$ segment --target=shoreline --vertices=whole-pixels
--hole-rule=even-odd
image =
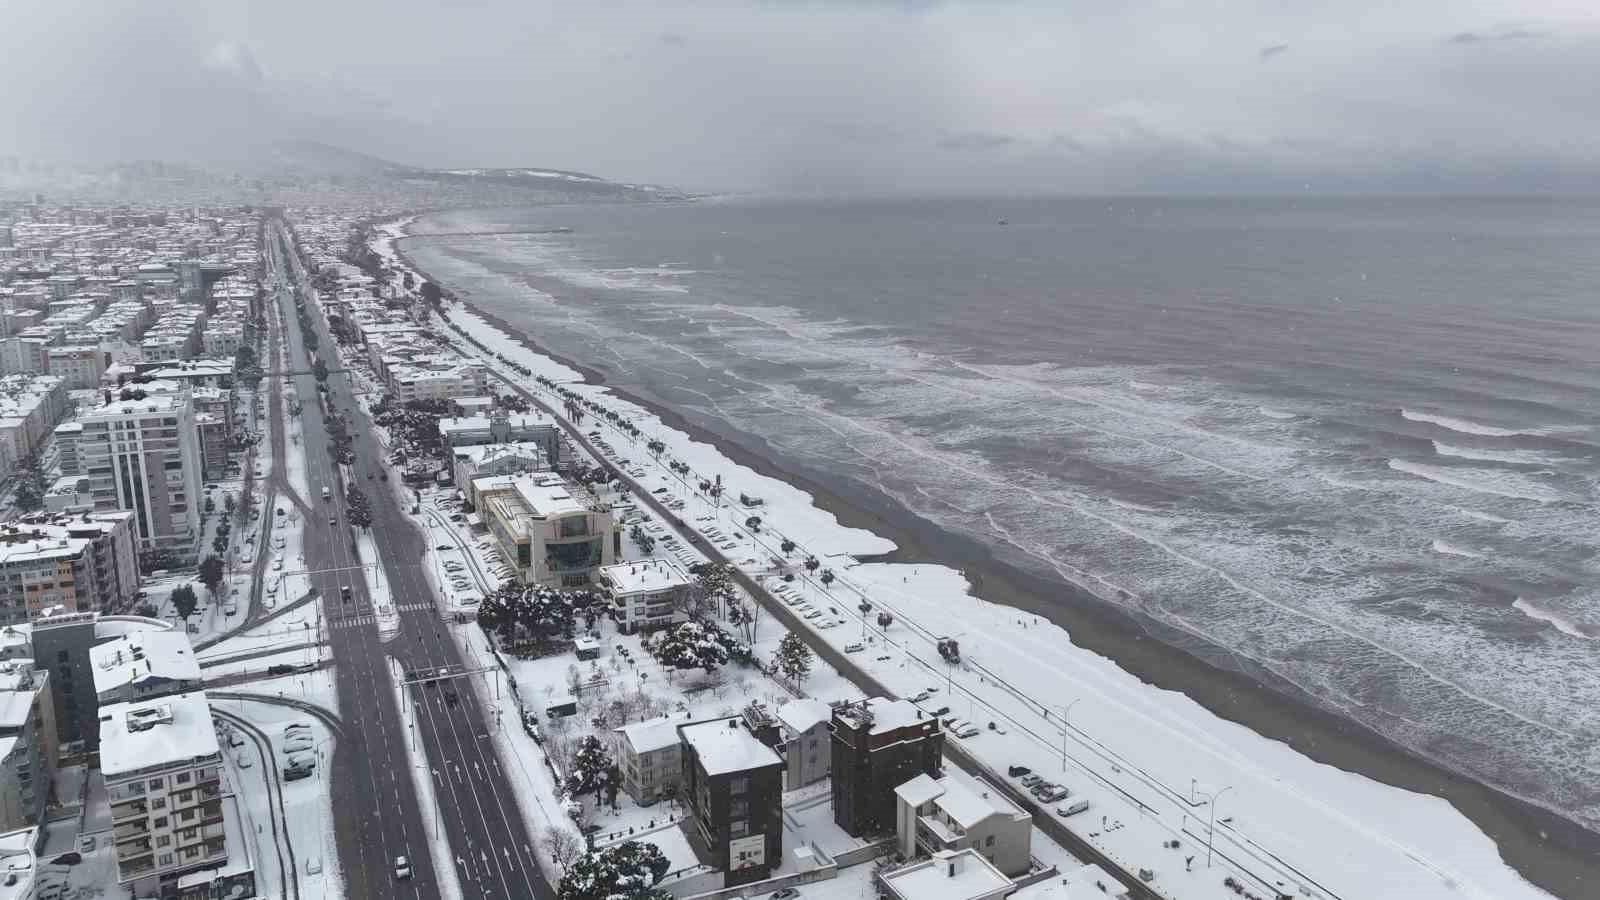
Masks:
[[[1600,835],[1554,812],[1519,799],[1427,759],[1356,722],[1326,710],[1294,686],[1264,671],[1256,675],[1219,667],[1179,645],[1196,639],[1167,640],[1154,636],[1167,629],[1110,604],[1072,583],[1034,574],[1002,560],[977,540],[947,532],[879,493],[851,491],[849,497],[817,476],[781,464],[743,442],[765,443],[755,434],[726,435],[695,423],[668,406],[612,384],[605,371],[549,349],[497,315],[480,308],[417,265],[400,246],[407,237],[431,237],[427,233],[396,238],[393,251],[411,268],[440,287],[442,294],[524,346],[580,373],[586,380],[654,413],[664,425],[712,446],[735,464],[789,483],[811,495],[817,507],[834,515],[843,526],[865,529],[894,541],[897,549],[887,554],[854,557],[860,562],[927,563],[957,568],[967,576],[978,599],[1045,618],[1068,632],[1074,645],[1107,658],[1148,685],[1185,695],[1222,720],[1238,724],[1263,737],[1284,743],[1311,760],[1394,787],[1442,798],[1494,841],[1504,862],[1531,883],[1560,897],[1578,898],[1600,881]]]

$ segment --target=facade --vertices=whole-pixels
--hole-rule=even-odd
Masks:
[[[476,478],[514,475],[548,471],[552,468],[542,445],[534,442],[514,442],[505,444],[485,444],[455,447],[451,449],[453,483],[459,488],[465,488]]]
[[[133,510],[140,549],[170,550],[192,558],[200,530],[201,463],[192,409],[187,394],[158,394],[135,400],[118,401],[79,413],[83,429],[76,449],[80,470],[90,478],[97,510]]]
[[[666,558],[653,558],[640,561],[603,566],[598,571],[598,583],[614,605],[613,614],[621,632],[632,634],[642,629],[648,631],[687,621],[687,594],[694,588],[695,580],[674,560]]]
[[[0,831],[44,825],[58,757],[51,693],[48,684],[48,671],[36,671],[30,661],[12,661],[0,665]]]
[[[763,880],[782,862],[782,758],[750,732],[742,718],[733,717],[677,726],[682,745],[683,799],[688,809],[692,835],[702,842],[713,865],[725,871],[727,887]]]
[[[677,722],[669,717],[660,717],[617,729],[618,762],[625,792],[639,805],[648,806],[664,798],[680,796],[683,777]]]
[[[67,390],[97,388],[106,368],[105,354],[95,345],[49,347],[47,351],[48,373],[62,379]]]
[[[401,403],[420,400],[447,400],[481,395],[486,389],[485,371],[482,366],[472,363],[447,362],[427,363],[413,363],[387,364],[388,388]]]
[[[68,398],[61,379],[48,375],[12,375],[0,377],[0,476],[8,475],[18,463],[35,453],[68,411]]]
[[[896,788],[920,774],[940,775],[944,735],[936,719],[925,717],[915,705],[903,700],[871,698],[834,707],[830,724],[831,746],[832,794],[835,822],[854,838],[891,832],[896,826]]]
[[[536,413],[496,413],[489,416],[469,416],[441,419],[440,424],[441,435],[448,446],[454,448],[484,444],[497,444],[533,442],[544,448],[548,464],[553,467],[562,463],[559,432],[552,420]]]
[[[555,587],[591,584],[601,568],[613,563],[620,541],[609,508],[596,501],[587,491],[554,475],[523,475],[507,478],[480,479],[472,483],[479,515],[523,583]],[[487,480],[495,484],[483,486]]]
[[[134,884],[135,895],[155,893],[165,896],[182,873],[225,863],[228,857],[221,777],[221,755],[205,693],[195,692],[136,703],[119,703],[101,708],[99,720],[101,771],[104,777],[112,824],[119,883]]]
[[[774,714],[780,729],[782,741],[779,751],[786,761],[785,790],[794,790],[821,780],[830,775],[832,758],[830,725],[831,721],[831,709],[825,704],[812,698],[802,698],[789,701],[776,709]]]
[[[906,859],[968,849],[977,852],[1004,874],[1013,877],[1028,873],[1031,863],[1031,816],[1006,798],[1001,790],[980,781],[975,782],[953,772],[938,779],[922,773],[896,789],[897,804],[896,829],[901,855]]]

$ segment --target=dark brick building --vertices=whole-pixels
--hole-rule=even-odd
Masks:
[[[726,873],[726,885],[733,886],[763,880],[782,862],[781,800],[784,764],[780,756],[751,733],[741,718],[732,717],[678,726],[682,749],[683,785],[681,795],[690,812],[690,835],[702,843],[711,861]]]
[[[920,774],[938,777],[942,761],[943,734],[936,719],[925,715],[908,701],[872,698],[834,708],[831,721],[832,793],[835,822],[850,835],[860,837],[893,831],[896,823],[896,788]]]

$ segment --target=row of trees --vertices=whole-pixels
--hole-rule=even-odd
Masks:
[[[347,518],[350,524],[364,529],[370,526],[372,522],[372,514],[370,502],[362,490],[352,482],[346,489],[346,496]]]

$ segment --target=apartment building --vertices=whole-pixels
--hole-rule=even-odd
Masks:
[[[896,831],[901,855],[907,859],[969,849],[977,853],[1007,876],[1014,877],[1028,873],[1031,863],[1032,816],[1005,797],[1000,789],[952,770],[938,779],[923,773],[894,789],[897,800]]]
[[[105,354],[96,345],[52,346],[46,351],[48,372],[52,375],[62,379],[66,390],[88,389],[98,387],[106,366]]]
[[[919,708],[910,702],[879,697],[833,707],[831,721],[831,788],[835,822],[853,837],[864,837],[893,831],[896,825],[896,788],[920,774],[941,775],[943,733],[936,719],[924,716]]]
[[[788,702],[778,707],[773,714],[778,724],[781,740],[778,750],[785,760],[785,790],[795,790],[828,777],[831,772],[832,757],[830,724],[832,710],[826,704],[812,698],[800,698]]]
[[[464,489],[473,479],[499,475],[512,475],[548,471],[552,468],[542,445],[532,442],[514,442],[502,444],[486,444],[454,447],[451,452],[453,484]]]
[[[728,888],[765,879],[782,861],[782,820],[783,760],[749,731],[742,717],[730,717],[677,726],[682,746],[683,796],[694,834],[702,843],[712,864],[725,872]]]
[[[471,492],[476,499],[478,514],[523,583],[556,587],[586,585],[594,580],[600,569],[611,564],[620,550],[620,537],[609,509],[580,487],[552,474],[484,478],[473,481]]]
[[[49,673],[35,669],[32,662],[15,660],[0,663],[0,831],[44,825],[58,756],[51,690],[48,685]]]
[[[418,400],[450,400],[483,395],[487,388],[486,370],[481,365],[450,360],[418,360],[410,363],[397,363],[390,361],[386,369],[388,377],[386,385],[400,403]]]
[[[640,806],[649,806],[664,798],[680,796],[683,776],[677,721],[665,716],[616,728],[619,768],[623,778],[624,791]]]
[[[168,621],[137,616],[48,611],[30,626],[17,626],[18,630],[27,629],[36,668],[49,671],[58,746],[91,752],[97,749],[99,738],[98,714],[100,709],[92,650],[102,643],[139,632],[176,632]]]
[[[612,600],[614,617],[620,631],[631,634],[641,630],[650,631],[687,620],[687,600],[689,592],[694,589],[695,580],[677,561],[667,558],[652,558],[644,560],[603,566],[597,570],[597,581],[603,593]]]
[[[131,513],[37,514],[0,526],[0,624],[26,622],[48,609],[59,608],[69,612],[117,609],[129,602],[138,589],[138,574]]]
[[[140,548],[169,550],[192,558],[199,535],[202,467],[190,398],[185,394],[153,394],[142,399],[117,401],[79,413],[83,429],[76,448],[79,468],[90,480],[97,510],[133,510]]]
[[[0,378],[0,478],[8,475],[20,461],[35,453],[68,411],[68,400],[62,379],[49,375],[8,375]]]
[[[552,420],[539,414],[511,414],[500,412],[484,416],[466,416],[441,419],[439,424],[441,435],[447,446],[453,449],[467,446],[524,442],[536,443],[543,448],[549,467],[555,467],[562,461],[559,431]]]
[[[206,695],[201,691],[134,703],[118,703],[101,708],[99,719],[99,754],[111,817],[119,883],[134,884],[135,894],[155,892],[165,896],[161,886],[176,883],[179,874],[227,861],[227,842],[221,778],[221,756]]]

